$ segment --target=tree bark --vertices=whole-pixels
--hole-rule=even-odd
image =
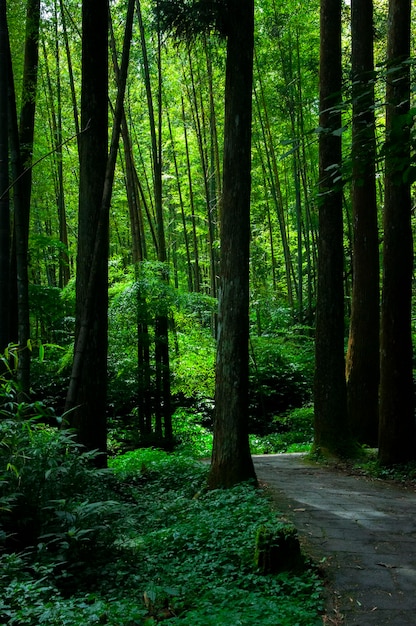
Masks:
[[[344,352],[343,236],[341,165],[342,159],[341,126],[341,99],[342,77],[341,52],[341,0],[321,0],[320,19],[321,38],[320,57],[320,116],[319,159],[320,179],[318,257],[318,286],[316,312],[315,366],[314,396],[315,410],[315,434],[314,445],[316,449],[328,454],[343,455],[347,453],[350,442],[348,428]]]
[[[211,470],[208,483],[210,488],[229,487],[241,481],[255,480],[255,473],[249,446],[247,420],[248,407],[249,291],[250,194],[251,184],[251,135],[254,21],[254,4],[252,0],[230,0],[228,7],[228,34],[226,67],[223,190],[220,237],[221,247],[217,358],[216,375],[214,439]]]
[[[32,184],[32,157],[33,149],[37,82],[38,72],[40,13],[40,0],[27,0],[25,47],[22,92],[22,101],[19,128],[20,160],[19,169],[24,170],[24,174],[19,180],[19,198],[15,206],[15,220],[14,224],[16,243],[17,288],[18,306],[18,340],[19,348],[18,377],[22,398],[28,397],[30,386],[30,361],[31,353],[29,347],[30,334],[28,272],[28,244],[30,211]]]
[[[386,141],[383,263],[384,262],[381,316],[381,357],[379,455],[380,463],[384,465],[407,462],[416,458],[413,384],[412,371],[411,310],[412,294],[413,248],[411,221],[411,203],[410,182],[408,178],[410,163],[410,129],[413,117],[409,114],[410,100],[410,67],[407,61],[410,55],[411,0],[389,0],[388,61],[386,96]]]
[[[8,189],[9,185],[9,177],[8,106],[8,72],[9,68],[8,57],[8,43],[6,1],[0,0],[0,353],[3,354],[10,341],[9,326],[9,300],[10,278],[10,210]]]
[[[353,122],[352,129],[352,175],[353,245],[352,250],[353,274],[350,330],[346,366],[348,409],[352,435],[361,443],[373,446],[377,446],[378,430],[379,343],[379,255],[375,168],[376,153],[374,107],[373,21],[373,0],[351,0]]]
[[[89,127],[80,137],[80,169],[76,292],[76,331],[74,360],[65,409],[71,409],[70,423],[77,431],[78,440],[90,450],[98,449],[101,454],[98,460],[99,465],[106,465],[106,401],[107,375],[108,255],[108,216],[101,211],[108,152],[108,114],[107,110],[108,82],[108,3],[102,0],[82,0],[82,81],[81,104],[81,128]],[[94,258],[97,237],[101,239],[98,258]],[[97,273],[91,281],[91,272],[93,262],[97,263]],[[100,216],[102,221],[99,233]]]

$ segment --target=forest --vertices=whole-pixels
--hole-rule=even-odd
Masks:
[[[381,472],[415,463],[413,256],[414,220],[414,43],[410,0],[243,0],[0,0],[0,579],[6,595],[0,601],[1,624],[152,624],[166,619],[182,624],[320,624],[320,584],[314,565],[308,562],[290,572],[259,567],[258,552],[264,527],[284,537],[292,535],[258,490],[252,455],[301,451],[320,459],[356,459],[367,455]]]

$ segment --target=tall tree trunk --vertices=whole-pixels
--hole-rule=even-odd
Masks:
[[[351,0],[353,122],[352,129],[352,154],[353,170],[352,193],[353,227],[353,246],[352,250],[353,276],[350,330],[346,366],[348,410],[352,435],[361,443],[376,446],[378,437],[379,338],[379,256],[375,169],[376,152],[374,108],[373,20],[373,0]]]
[[[97,153],[104,161],[104,174],[100,163],[101,198],[98,211],[96,206],[90,206],[90,221],[94,218],[95,222],[92,253],[89,258],[88,275],[79,276],[88,282],[78,285],[83,288],[84,301],[78,303],[78,330],[75,345],[73,367],[66,402],[66,411],[71,410],[73,425],[77,428],[79,440],[89,449],[98,449],[101,454],[97,460],[97,465],[106,465],[106,393],[107,371],[108,261],[108,235],[109,213],[119,141],[129,57],[134,9],[134,0],[128,1],[122,57],[110,148],[108,158],[104,158],[107,148],[102,125],[105,119],[105,135],[107,140],[107,97],[108,91],[107,62],[98,82],[92,81],[94,68],[97,61],[89,46],[91,42],[86,43],[82,56],[91,55],[83,65],[83,89],[85,93],[81,103],[81,116],[96,111],[89,126],[89,141],[81,144],[81,156],[86,159],[94,145]],[[97,14],[96,0],[87,0],[88,6],[83,7],[83,34],[87,35],[99,16],[98,29],[92,31],[99,35],[96,47],[107,56],[108,5],[101,9],[102,13]],[[89,168],[93,162],[81,160],[85,168],[80,177],[80,210],[88,211],[81,203],[87,196],[87,174],[90,178],[90,200],[98,201],[98,182]],[[86,225],[88,215],[80,216],[80,224]],[[102,99],[100,112],[96,99],[99,95]],[[95,110],[90,108],[95,101]],[[78,261],[83,260],[78,253]],[[96,368],[91,371],[86,366]]]
[[[193,108],[194,123],[196,132],[201,162],[204,186],[208,229],[208,252],[210,263],[209,271],[210,285],[210,294],[213,298],[217,298],[217,256],[215,248],[215,227],[213,217],[211,191],[208,162],[208,158],[206,152],[204,138],[204,125],[201,120],[204,115],[203,104],[199,107],[196,87],[196,83],[190,51],[188,54],[190,74],[190,89],[188,86],[188,91],[189,99]],[[213,331],[214,336],[216,336],[216,319],[215,321]]]
[[[343,236],[342,193],[341,175],[342,149],[341,140],[341,98],[342,76],[341,53],[341,0],[321,0],[320,19],[321,44],[320,51],[320,118],[319,157],[320,181],[318,257],[318,287],[316,311],[315,368],[314,394],[315,410],[315,448],[329,454],[342,455],[348,452],[350,441],[348,428],[344,354]]]
[[[8,44],[6,0],[0,0],[0,351],[2,355],[10,340],[9,315],[10,264],[10,221],[9,190],[9,148],[8,135],[9,131],[8,122],[8,72],[9,68],[8,57]]]
[[[153,170],[153,176],[156,218],[156,226],[158,249],[158,261],[166,265],[167,260],[167,254],[164,224],[162,196],[162,85],[161,62],[161,47],[160,32],[158,32],[157,70],[158,74],[157,113],[158,111],[157,126],[155,116],[144,28],[141,11],[140,0],[137,0],[136,5],[140,30],[143,58],[143,65],[150,123]],[[163,419],[165,446],[170,449],[173,445],[173,438],[171,412],[169,351],[168,322],[167,312],[163,311],[156,316],[155,325],[156,390],[158,398],[156,402],[156,423]],[[161,278],[168,283],[168,275],[164,268]]]
[[[100,450],[99,465],[106,465],[106,399],[107,377],[108,253],[108,215],[103,215],[102,204],[108,149],[108,6],[105,0],[82,0],[82,65],[81,128],[90,127],[80,137],[80,166],[76,297],[76,332],[74,360],[66,407],[73,410],[70,415],[71,425],[77,430],[78,440],[90,450],[96,449]],[[97,238],[100,237],[99,258],[93,259]],[[96,275],[91,281],[91,268],[94,262],[98,264]],[[99,233],[100,217],[102,221]]]
[[[186,272],[188,281],[188,291],[193,292],[193,278],[189,242],[183,197],[178,164],[170,117],[167,112],[167,118],[171,143],[172,149],[172,154],[174,165],[178,194],[180,208],[183,233],[187,264]]]
[[[409,113],[410,101],[410,66],[407,62],[410,55],[411,0],[390,0],[389,7],[388,56],[388,66],[386,96],[386,172],[385,183],[383,259],[384,263],[381,317],[381,359],[379,460],[384,466],[416,459],[413,382],[412,375],[411,309],[412,289],[413,247],[411,221],[411,202],[410,183],[408,178],[410,163],[410,129],[414,117]]]
[[[193,258],[193,266],[194,270],[193,275],[193,284],[196,292],[200,292],[200,274],[199,257],[198,242],[196,224],[196,220],[195,207],[190,156],[187,127],[185,112],[183,96],[181,100],[182,115],[184,134],[184,138],[186,154],[187,170],[189,190],[189,198],[192,220],[192,233],[193,249],[194,253]]]
[[[274,146],[262,82],[260,75],[260,69],[257,64],[257,69],[259,77],[261,102],[256,91],[255,92],[257,109],[261,126],[267,163],[267,171],[269,184],[274,202],[280,229],[285,264],[286,282],[288,303],[292,311],[294,306],[293,298],[292,287],[293,266],[291,258],[287,228],[282,196],[279,173],[277,165],[277,159]],[[263,110],[263,116],[261,111],[260,104]],[[294,289],[297,290],[296,284]]]
[[[57,200],[59,231],[59,237],[62,248],[59,254],[59,287],[62,288],[66,286],[70,279],[70,270],[68,250],[68,241],[66,211],[64,186],[63,165],[62,136],[62,108],[60,56],[60,47],[58,23],[58,14],[56,0],[54,5],[55,17],[55,45],[57,104],[56,154],[57,164],[58,191]]]
[[[251,185],[251,137],[254,27],[254,0],[231,0],[228,4],[228,34],[226,67],[223,190],[220,238],[221,242],[220,281],[216,375],[214,438],[211,470],[208,481],[210,488],[229,487],[239,482],[256,478],[249,447],[247,417],[248,410],[249,290],[250,193]]]
[[[28,277],[28,248],[29,226],[32,180],[32,160],[34,133],[36,97],[38,70],[38,51],[40,20],[40,0],[27,0],[25,47],[22,92],[22,102],[20,115],[19,134],[21,167],[25,169],[24,175],[19,179],[20,195],[19,201],[15,207],[15,226],[16,248],[18,311],[18,339],[19,349],[18,378],[20,386],[20,391],[23,397],[29,395],[30,383],[30,351],[29,347],[30,333]]]

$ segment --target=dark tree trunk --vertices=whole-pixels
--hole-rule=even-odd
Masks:
[[[352,146],[353,172],[352,202],[353,216],[353,275],[352,298],[349,341],[346,366],[348,410],[352,435],[361,443],[376,446],[378,435],[379,340],[379,253],[375,169],[376,148],[375,137],[374,102],[373,27],[373,0],[352,0],[351,7],[353,106]]]
[[[155,201],[157,244],[158,261],[165,265],[167,261],[167,254],[164,221],[162,190],[162,83],[161,60],[161,35],[159,31],[158,36],[157,62],[158,82],[157,105],[157,123],[155,115],[150,77],[150,73],[140,1],[137,0],[136,4],[141,38],[145,83],[150,121],[151,141],[153,165],[153,186]],[[171,406],[169,348],[168,321],[167,313],[163,312],[156,316],[155,323],[155,350],[156,372],[156,436],[162,436],[162,421],[164,429],[163,435],[165,448],[169,449],[173,447],[173,440]],[[168,274],[164,266],[161,275],[162,280],[168,283]]]
[[[189,198],[192,221],[192,230],[193,252],[194,252],[193,259],[193,266],[194,270],[193,275],[193,280],[194,290],[199,293],[200,289],[200,270],[199,257],[198,242],[196,224],[195,206],[192,179],[192,174],[190,160],[190,155],[187,128],[187,123],[185,113],[183,96],[181,101],[182,109],[182,114],[185,148],[186,152],[187,172],[189,188]]]
[[[340,130],[342,122],[340,109],[342,80],[341,49],[341,0],[321,0],[320,26],[321,32],[320,63],[320,120],[319,157],[320,179],[318,257],[318,287],[316,313],[315,372],[314,392],[315,412],[315,448],[329,454],[342,455],[347,452],[349,444],[344,354],[343,240],[342,192],[341,175],[342,147]]]
[[[10,216],[9,195],[8,191],[9,181],[8,102],[8,72],[9,68],[8,57],[8,44],[6,0],[0,0],[0,353],[3,353],[10,341],[9,314],[10,264]]]
[[[17,281],[18,311],[18,335],[19,351],[18,374],[20,389],[23,397],[29,395],[30,381],[30,351],[28,345],[30,333],[28,279],[28,244],[32,178],[32,161],[38,67],[38,51],[40,20],[40,0],[28,0],[27,4],[25,45],[21,111],[19,128],[20,160],[19,168],[23,167],[25,173],[19,180],[19,200],[15,205],[15,226]]]
[[[88,337],[82,357],[82,364],[73,397],[66,400],[68,408],[76,407],[70,415],[71,425],[77,429],[79,441],[89,449],[98,449],[102,454],[101,462],[105,465],[106,439],[107,340],[108,282],[108,215],[104,216],[101,233],[102,240],[97,274],[92,285],[94,297],[88,296],[88,288],[98,226],[100,218],[108,151],[108,115],[107,108],[108,86],[108,6],[105,0],[83,0],[82,11],[82,69],[81,128],[90,127],[80,135],[80,172],[76,296],[76,347],[79,342],[87,298],[91,303],[88,322]]]
[[[390,0],[389,9],[388,56],[388,67],[386,95],[386,157],[385,200],[384,205],[383,286],[381,316],[381,357],[380,402],[379,459],[384,466],[416,459],[413,381],[412,376],[411,307],[412,291],[413,247],[411,221],[411,201],[410,184],[407,176],[410,163],[410,128],[413,117],[409,115],[410,97],[410,66],[406,62],[410,55],[411,0]]]
[[[106,465],[106,397],[107,375],[108,255],[108,235],[109,213],[119,141],[132,30],[134,0],[129,0],[128,4],[122,58],[109,154],[107,159],[107,62],[108,6],[104,7],[97,23],[97,0],[88,0],[87,6],[83,6],[83,34],[87,34],[95,23],[95,33],[100,32],[97,42],[100,53],[96,56],[97,49],[88,40],[83,47],[83,88],[84,96],[81,102],[82,122],[87,123],[83,116],[90,112],[88,131],[84,133],[89,139],[81,144],[80,198],[79,227],[83,229],[83,257],[80,256],[80,242],[78,250],[78,270],[80,262],[86,264],[88,271],[77,273],[77,330],[72,371],[66,402],[66,409],[71,411],[71,416],[80,441],[89,449],[98,449],[101,454],[97,459],[97,465]],[[105,67],[97,81],[92,80],[99,58]],[[92,251],[85,248],[89,225],[94,235],[89,241]],[[95,170],[92,151],[95,147]],[[96,177],[98,164],[100,177]],[[83,204],[88,198],[91,204]],[[98,104],[97,98],[103,98]]]
[[[251,186],[251,137],[253,58],[254,0],[231,0],[228,5],[228,22],[229,26],[226,69],[223,182],[222,208],[220,237],[221,241],[220,281],[216,377],[214,439],[211,470],[209,477],[209,488],[230,487],[239,482],[256,478],[249,447],[247,422],[248,404],[248,360],[249,328],[248,317],[249,293],[250,190]]]

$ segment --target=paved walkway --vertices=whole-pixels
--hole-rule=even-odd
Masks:
[[[416,626],[416,493],[414,489],[406,489],[363,477],[351,476],[343,472],[308,463],[301,455],[283,454],[255,456],[254,461],[259,482],[266,483],[272,490],[279,509],[296,526],[305,551],[319,561],[323,559],[323,565],[330,582],[327,613],[323,620],[325,624],[356,626]]]

